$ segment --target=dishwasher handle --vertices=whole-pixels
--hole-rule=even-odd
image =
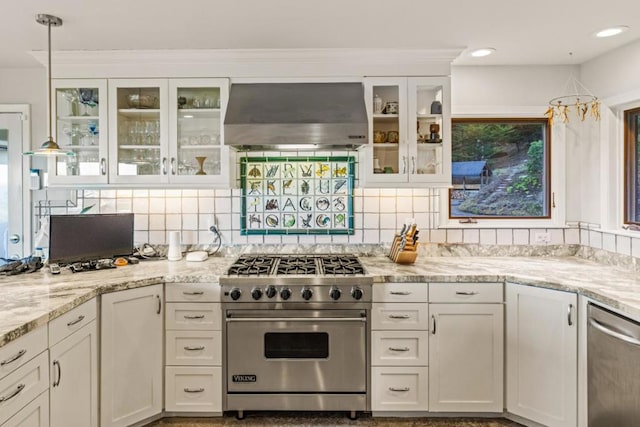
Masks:
[[[607,335],[635,346],[640,346],[640,341],[635,338],[622,333],[616,331],[612,329],[607,325],[600,322],[590,317],[589,322],[590,326],[591,326],[603,333]]]

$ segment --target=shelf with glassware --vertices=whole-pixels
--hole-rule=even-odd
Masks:
[[[364,186],[376,187],[393,186],[414,186],[419,183],[435,187],[450,185],[450,134],[449,77],[381,77],[365,79],[365,97],[370,109],[370,146],[363,151],[364,159],[361,180]]]
[[[200,184],[205,183],[221,187],[228,187],[231,182],[230,153],[228,148],[222,144],[224,114],[228,97],[228,79],[170,79],[169,84],[169,101],[170,105],[169,136],[174,143],[169,146],[170,181],[188,184]]]
[[[168,183],[167,167],[168,147],[167,123],[168,117],[168,87],[166,79],[113,79],[108,81],[109,91],[109,111],[110,131],[112,141],[110,145],[109,183],[144,184],[159,184]]]
[[[64,149],[74,152],[76,156],[60,156],[49,159],[49,185],[107,184],[108,180],[106,164],[108,155],[107,140],[107,81],[103,79],[59,79],[52,82],[54,116],[53,131],[57,143]]]

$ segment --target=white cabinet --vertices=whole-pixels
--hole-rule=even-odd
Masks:
[[[49,396],[47,392],[40,393],[40,395],[14,415],[5,423],[0,425],[2,427],[49,427]]]
[[[19,412],[30,402],[43,392],[47,390],[49,374],[48,367],[48,352],[44,351],[19,367],[0,380],[0,425]]]
[[[506,292],[507,314],[507,331],[506,335],[507,349],[507,411],[511,413],[550,427],[575,427],[577,416],[577,323],[576,315],[577,296],[572,293],[507,283]]]
[[[373,286],[373,298],[371,328],[371,388],[372,412],[424,411],[428,410],[428,324],[427,283],[386,283]]]
[[[172,283],[166,285],[167,302],[166,307],[166,326],[165,408],[167,412],[193,412],[222,413],[222,354],[221,307],[219,301],[219,285],[208,283]]]
[[[76,154],[72,156],[59,156],[50,158],[48,168],[50,185],[97,184],[106,184],[108,180],[108,136],[107,113],[107,79],[55,79],[52,83],[55,116],[52,125],[52,131],[57,143],[65,150]]]
[[[96,314],[96,300],[92,300],[78,307],[49,323],[50,351],[50,426],[55,427],[98,427],[98,360]],[[62,331],[67,331],[66,336]]]
[[[163,319],[162,315],[163,299],[163,286],[159,284],[106,294],[102,296],[101,313],[101,360],[100,371],[101,399],[101,427],[128,426],[137,422],[158,414],[162,411],[163,365]]]
[[[379,186],[410,187],[427,185],[437,187],[448,186],[451,181],[451,166],[450,81],[449,77],[371,77],[365,79],[365,99],[369,113],[370,145],[364,152],[365,158],[361,167],[363,181],[365,186]]]
[[[429,304],[429,311],[432,318],[431,333],[429,341],[429,362],[430,366],[429,385],[429,411],[440,412],[503,412],[503,306],[501,302],[494,304]]]

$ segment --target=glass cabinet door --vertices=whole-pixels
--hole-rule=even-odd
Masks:
[[[110,120],[112,132],[116,137],[115,142],[110,145],[111,170],[111,181],[118,183],[158,183],[167,182],[168,170],[166,125],[167,96],[166,80],[145,80],[110,80]]]
[[[186,79],[182,80],[172,79],[169,83],[169,95],[170,111],[169,117],[170,129],[170,140],[169,144],[170,156],[169,182],[197,183],[218,182],[221,175],[228,175],[229,163],[226,147],[223,146],[223,117],[228,96],[228,79]]]
[[[107,85],[106,80],[92,80],[86,79],[72,80],[60,79],[53,81],[52,87],[54,104],[53,134],[57,143],[65,150],[74,152],[76,156],[60,156],[50,159],[49,168],[49,181],[51,185],[78,183],[107,183]]]
[[[368,182],[389,183],[406,182],[408,169],[407,146],[407,127],[406,78],[368,78],[365,83],[365,92],[370,113],[370,148],[366,166]]]
[[[408,89],[408,98],[410,114],[413,120],[414,128],[409,130],[410,137],[409,164],[409,180],[419,182],[429,182],[446,184],[450,182],[450,129],[449,96],[448,82],[439,78],[409,78]]]

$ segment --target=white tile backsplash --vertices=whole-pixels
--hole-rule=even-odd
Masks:
[[[184,244],[211,244],[214,236],[208,230],[210,219],[214,217],[224,244],[314,244],[318,243],[353,244],[370,244],[389,243],[408,218],[413,218],[422,231],[421,243],[438,243],[496,245],[533,245],[537,233],[549,233],[551,244],[579,244],[635,257],[640,257],[640,237],[632,237],[580,227],[539,229],[513,228],[486,229],[463,228],[438,229],[439,214],[439,191],[426,188],[414,189],[383,189],[355,188],[354,193],[354,235],[323,235],[259,235],[243,236],[240,230],[240,190],[180,189],[83,190],[78,209],[93,205],[92,213],[135,212],[134,239],[136,243],[166,244],[167,231],[177,230],[182,232]]]

